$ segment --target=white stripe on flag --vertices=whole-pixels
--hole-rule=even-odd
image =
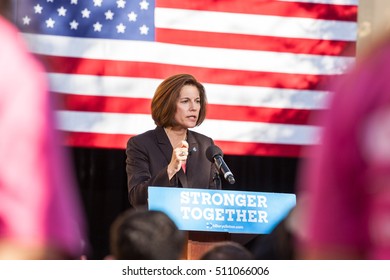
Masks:
[[[221,12],[201,11],[181,9],[161,8],[155,8],[155,24],[157,28],[165,28],[183,30],[214,32],[253,35],[294,38],[352,41],[356,41],[356,22],[314,19],[307,18],[287,17],[263,15],[245,14]]]
[[[317,143],[320,129],[317,127],[306,125],[291,125],[251,122],[206,120],[202,125],[193,130],[207,135],[215,140],[234,141],[238,142],[259,143],[289,144],[304,145],[308,145]],[[69,132],[83,132],[113,134],[138,134],[150,129],[154,129],[155,125],[150,115],[136,114],[105,113],[67,111],[57,111],[59,122],[59,129]]]

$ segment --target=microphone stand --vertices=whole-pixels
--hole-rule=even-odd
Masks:
[[[218,172],[215,172],[213,178],[214,184],[215,182],[216,189],[222,189],[222,184],[221,179]]]

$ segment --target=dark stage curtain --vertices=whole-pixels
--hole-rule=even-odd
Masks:
[[[88,225],[90,249],[88,256],[89,259],[103,259],[109,252],[109,227],[117,215],[121,212],[130,207],[127,197],[127,181],[125,169],[125,150],[107,149],[71,148],[70,150],[73,160],[75,173],[79,187],[87,219]],[[240,156],[224,155],[225,161],[230,168],[236,179],[236,183],[230,186],[227,182],[223,182],[223,188],[231,190],[289,193],[295,193],[296,173],[298,165],[298,158]]]

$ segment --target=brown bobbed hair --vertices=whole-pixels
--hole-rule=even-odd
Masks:
[[[201,106],[198,119],[196,125],[199,126],[204,120],[206,116],[206,112],[207,100],[205,92],[204,86],[195,79],[196,78],[189,74],[178,74],[169,77],[162,82],[157,88],[151,103],[151,109],[152,117],[156,125],[164,127],[172,127],[176,125],[174,118],[176,111],[176,103],[180,96],[181,89],[186,85],[190,85],[194,86],[198,89],[200,98],[200,104]]]

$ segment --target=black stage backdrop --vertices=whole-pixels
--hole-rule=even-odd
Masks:
[[[124,149],[101,149],[79,148],[70,148],[70,152],[73,160],[75,173],[86,215],[87,221],[90,249],[87,257],[90,259],[103,259],[109,252],[109,227],[117,215],[126,209],[130,207],[127,197],[127,179],[125,169],[125,159],[126,157]],[[248,156],[239,156],[225,155],[224,158],[235,177],[237,183],[230,185],[223,181],[223,188],[232,190],[270,192],[285,193],[295,193],[296,173],[299,162],[298,158],[270,157]]]

